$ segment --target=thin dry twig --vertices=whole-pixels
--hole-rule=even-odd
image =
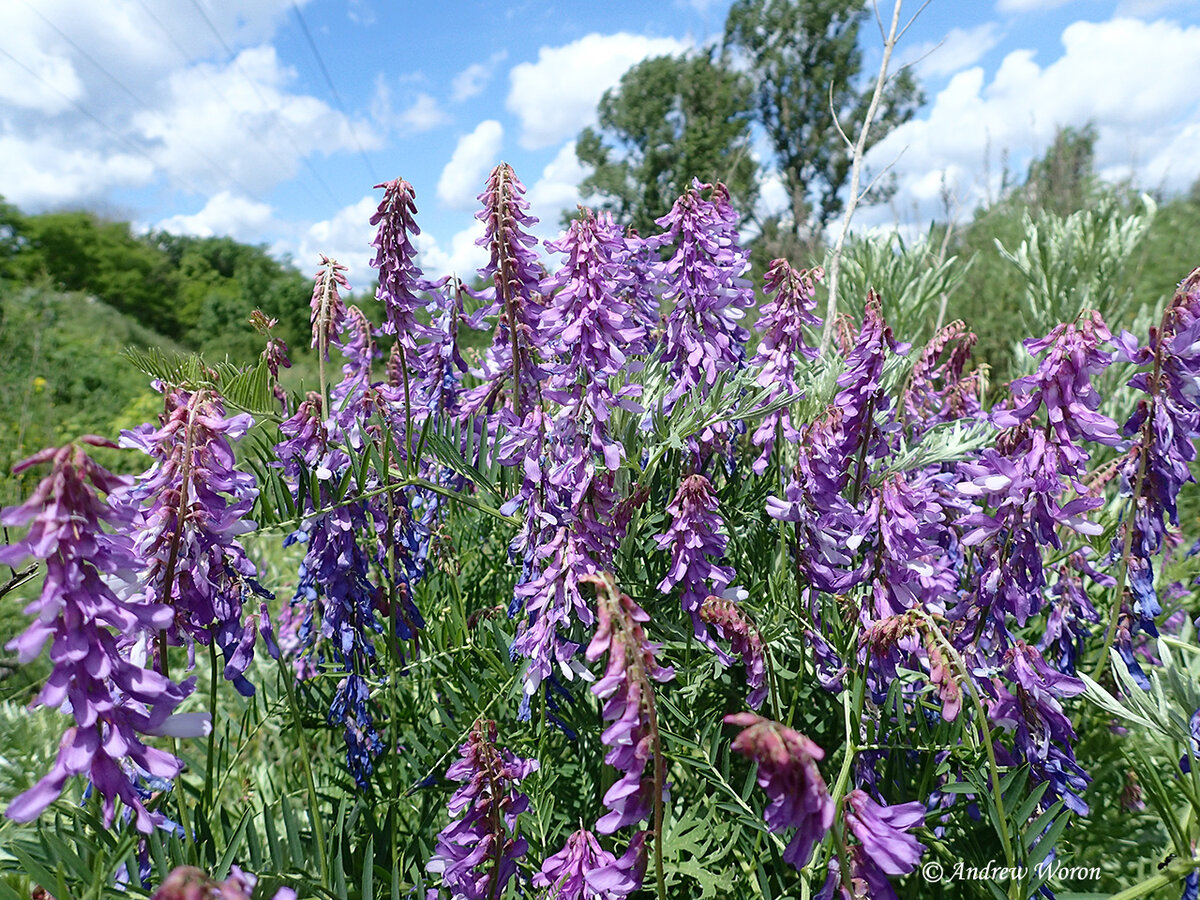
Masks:
[[[821,355],[827,354],[832,338],[833,326],[837,311],[837,291],[842,253],[854,211],[860,199],[859,185],[869,130],[877,112],[888,77],[888,69],[893,49],[897,43],[900,14],[903,0],[895,0],[889,31],[884,41],[884,50],[880,70],[866,116],[859,130],[858,139],[853,151],[850,191],[840,233],[832,253],[830,264],[827,268],[828,276],[828,291],[825,321],[819,350]]]

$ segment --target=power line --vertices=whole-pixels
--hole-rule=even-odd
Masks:
[[[348,127],[362,159],[374,183],[379,182],[379,178],[358,136],[352,120],[326,66],[299,7],[293,0],[292,8],[299,22],[302,31],[314,56],[335,103],[346,119]]]
[[[5,56],[39,82],[72,105],[81,113],[96,123],[135,153],[150,162],[154,170],[158,171],[161,167],[145,150],[132,142],[124,135],[89,110],[77,101],[60,90],[4,48],[0,46],[0,53]],[[173,176],[190,190],[198,195],[203,196],[203,192],[187,179],[175,173]]]
[[[241,65],[237,57],[197,0],[191,0],[192,5],[200,15],[226,52],[230,60],[258,97],[264,108],[280,126],[280,130],[292,145],[301,160],[313,176],[325,190],[333,202],[336,211],[340,201],[301,148],[276,111],[266,99],[255,81],[250,78]]]
[[[27,6],[78,53],[89,62],[138,105],[143,111],[152,113],[150,105],[56,25],[26,0]],[[204,161],[217,176],[219,180],[223,179],[237,188],[244,194],[261,203],[265,203],[262,197],[242,183],[231,173],[226,171],[204,152],[190,142],[185,140],[182,142],[200,159]]]
[[[190,66],[192,62],[191,56],[186,48],[182,46],[168,27],[157,16],[144,0],[136,0],[143,11],[155,24],[174,48],[186,66]],[[231,106],[229,99],[221,87],[210,74],[204,72],[205,78],[214,91],[223,101],[227,107]],[[275,153],[258,132],[251,130],[250,135],[263,149],[269,156]],[[317,195],[308,183],[299,181],[312,200],[317,203],[321,202]]]

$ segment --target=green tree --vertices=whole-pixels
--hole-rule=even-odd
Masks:
[[[774,162],[790,196],[790,230],[794,241],[809,239],[844,209],[844,201],[840,194],[849,177],[852,159],[838,128],[853,137],[866,114],[874,86],[862,86],[862,54],[859,48],[859,29],[867,14],[865,0],[736,0],[729,11],[725,28],[725,50],[745,65],[753,83],[757,122],[764,128],[774,152]],[[869,135],[867,149],[882,140],[893,128],[911,119],[923,98],[909,68],[890,78]]]
[[[680,56],[667,56],[649,59],[626,72],[617,88],[606,91],[599,105],[599,130],[586,127],[577,140],[577,157],[594,170],[580,185],[584,195],[600,197],[600,208],[611,210],[619,221],[632,225],[644,234],[655,231],[654,219],[665,214],[694,177],[708,182],[721,181],[729,188],[733,205],[743,212],[750,210],[757,194],[757,165],[750,154],[751,87],[745,77],[728,69],[720,58],[704,52]]]

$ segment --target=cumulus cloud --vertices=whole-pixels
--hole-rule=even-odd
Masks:
[[[369,264],[374,254],[370,243],[376,231],[369,221],[378,204],[378,196],[367,195],[359,200],[337,211],[333,217],[311,224],[297,239],[279,242],[273,249],[278,254],[289,253],[298,267],[305,273],[316,270],[320,254],[333,258],[348,267],[348,279],[355,290],[363,288],[375,280],[376,274]]]
[[[451,84],[451,101],[460,102],[480,94],[493,77],[496,68],[507,56],[507,51],[499,51],[491,56],[486,62],[478,62],[472,64],[453,77]]]
[[[411,132],[419,133],[431,130],[450,121],[450,117],[430,94],[421,91],[409,107],[399,113],[397,117],[397,124],[402,128]]]
[[[1091,122],[1097,126],[1096,164],[1101,173],[1128,175],[1136,167],[1145,186],[1183,189],[1200,175],[1200,158],[1188,141],[1200,132],[1200,101],[1194,89],[1200,81],[1200,27],[1185,27],[1169,21],[1147,22],[1120,18],[1101,23],[1075,22],[1062,31],[1063,55],[1043,68],[1028,50],[1009,52],[989,83],[978,66],[956,74],[936,97],[927,113],[892,132],[872,150],[867,162],[877,170],[899,156],[894,170],[899,180],[898,208],[915,208],[926,220],[937,212],[942,174],[966,212],[995,192],[1000,173],[992,171],[992,185],[984,184],[985,155],[1007,152],[1018,172],[1051,144],[1058,126],[1082,127]]]
[[[432,235],[424,231],[414,239],[420,264],[426,276],[435,278],[455,273],[466,282],[475,277],[476,270],[486,265],[489,259],[489,252],[475,243],[484,235],[484,223],[475,220],[472,225],[454,234],[451,239],[449,249],[443,248]]]
[[[473,210],[477,205],[476,197],[483,189],[487,173],[498,161],[503,138],[503,128],[500,122],[493,120],[484,120],[470,133],[460,138],[450,159],[443,169],[437,185],[437,195],[444,204],[454,209]]]
[[[974,64],[998,43],[1003,36],[997,22],[988,22],[970,29],[952,28],[941,41],[931,42],[916,46],[905,55],[906,59],[914,62],[921,77],[930,78],[952,74]]]
[[[391,87],[384,75],[381,73],[376,76],[374,92],[371,103],[371,117],[384,127],[399,131],[401,135],[427,132],[449,122],[450,117],[434,97],[425,91],[417,92],[408,106],[398,111],[394,109]]]
[[[246,241],[256,241],[272,221],[272,207],[268,204],[222,191],[208,199],[202,210],[190,215],[176,215],[162,220],[156,225],[159,229],[173,233],[200,237],[227,236]]]
[[[519,118],[521,125],[520,144],[527,149],[540,149],[574,136],[584,126],[594,123],[597,104],[606,90],[615,86],[630,67],[648,57],[676,54],[688,49],[687,43],[673,38],[654,38],[626,33],[607,35],[593,33],[564,46],[539,48],[537,61],[517,64],[510,72],[510,86],[506,107]]]
[[[561,147],[553,159],[543,170],[541,176],[529,189],[527,195],[532,211],[552,233],[557,233],[560,214],[563,210],[573,211],[582,200],[579,190],[579,184],[589,173],[589,169],[578,161],[575,141],[569,141]]]
[[[29,47],[22,55],[23,59],[6,56],[0,57],[0,101],[47,115],[54,115],[71,108],[84,94],[83,84],[69,58],[48,52],[36,47]]]
[[[132,117],[134,126],[151,145],[153,154],[164,170],[213,185],[213,160],[220,160],[222,168],[236,184],[255,190],[266,189],[297,173],[305,156],[319,152],[325,155],[355,149],[359,141],[369,148],[378,146],[379,139],[365,123],[351,123],[345,116],[314,97],[289,93],[286,88],[296,77],[295,71],[280,64],[273,46],[266,45],[243,50],[229,66],[204,63],[174,72],[169,79],[170,98],[161,110],[141,112]],[[219,182],[215,186],[223,189],[230,186]]]
[[[87,148],[82,142],[70,143],[40,138],[26,139],[15,135],[0,134],[0,193],[6,200],[26,209],[42,208],[101,199],[111,187],[142,186],[154,178],[154,167],[147,158],[127,153],[102,153]]]
[[[1052,9],[1066,5],[1075,0],[998,0],[996,7],[999,13],[1025,13]]]

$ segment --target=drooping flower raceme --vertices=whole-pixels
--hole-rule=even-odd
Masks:
[[[655,277],[667,286],[663,297],[674,305],[665,319],[662,360],[670,366],[671,387],[663,401],[669,410],[681,396],[701,385],[706,393],[721,373],[733,371],[743,365],[748,331],[737,323],[754,304],[753,287],[743,276],[749,266],[749,252],[738,245],[736,224],[739,217],[728,201],[728,190],[720,183],[709,185],[695,180],[666,215],[656,221],[666,232],[645,242],[654,249],[678,242],[672,257],[660,265]],[[710,189],[708,200],[701,193]]]
[[[128,479],[111,474],[89,458],[81,445],[113,447],[111,442],[89,435],[78,443],[43,451],[18,464],[14,471],[49,462],[53,469],[24,504],[0,511],[0,525],[9,526],[31,525],[24,539],[0,548],[0,563],[14,566],[29,557],[45,561],[46,575],[40,596],[25,609],[36,620],[8,646],[23,664],[35,660],[48,639],[53,671],[34,704],[67,709],[76,723],[65,731],[53,767],[39,782],[13,800],[5,814],[19,821],[32,821],[59,796],[71,775],[86,775],[102,798],[104,824],[111,825],[118,799],[134,813],[138,830],[150,833],[163,817],[147,810],[135,785],[140,775],[172,780],[180,771],[182,763],[169,753],[144,744],[144,735],[203,733],[208,716],[171,717],[175,709],[194,688],[194,677],[180,684],[130,661],[129,645],[139,637],[169,627],[173,617],[171,607],[151,601],[137,587],[137,559],[127,533],[131,526],[131,510],[102,499],[128,487]]]
[[[768,690],[766,683],[766,651],[758,629],[732,599],[709,595],[701,605],[699,614],[702,621],[713,626],[721,639],[729,641],[731,645],[731,652],[739,655],[745,669],[747,686],[751,689],[745,702],[753,709],[758,709],[766,697]]]
[[[530,408],[538,404],[538,383],[544,374],[539,359],[543,338],[542,320],[544,309],[539,291],[542,269],[532,246],[537,240],[525,230],[538,222],[528,214],[529,203],[524,198],[525,188],[509,165],[501,162],[490,174],[485,191],[479,197],[485,208],[476,216],[485,223],[485,234],[477,243],[490,251],[489,263],[479,271],[480,278],[493,283],[483,296],[487,304],[475,317],[497,314],[498,318],[492,345],[487,352],[478,373],[481,384],[467,392],[463,399],[463,414],[494,413],[505,407],[511,412],[513,421],[521,422]]]
[[[773,403],[782,397],[803,394],[798,379],[798,356],[812,361],[818,352],[806,341],[804,327],[815,328],[822,321],[812,313],[815,308],[814,283],[823,280],[824,272],[820,266],[812,270],[795,270],[785,259],[775,259],[770,265],[764,279],[764,292],[775,297],[762,308],[755,327],[764,333],[752,362],[758,369],[756,384],[770,390],[764,402]],[[778,432],[786,441],[794,443],[799,439],[799,432],[786,407],[765,415],[751,436],[752,443],[763,449],[751,467],[759,476],[766,471]]]
[[[817,764],[825,756],[824,751],[811,740],[790,728],[752,713],[737,713],[725,717],[724,722],[744,729],[732,742],[732,748],[758,763],[757,782],[771,800],[764,815],[769,832],[780,832],[790,828],[796,829],[783,853],[783,860],[798,869],[807,864],[814,848],[824,837],[833,823],[834,805]]]
[[[643,880],[646,860],[644,846],[646,832],[637,833],[625,854],[619,859],[601,847],[597,839],[591,832],[581,828],[569,836],[563,849],[547,858],[538,873],[533,876],[533,887],[546,888],[545,900],[618,900],[637,890]]]
[[[528,614],[513,644],[514,652],[529,659],[525,677],[526,696],[539,687],[557,661],[570,676],[578,643],[569,639],[573,625],[592,625],[591,607],[580,591],[581,579],[609,568],[622,531],[612,516],[616,500],[612,474],[622,463],[624,448],[610,433],[609,420],[615,407],[637,410],[631,398],[639,392],[638,385],[617,385],[628,365],[627,355],[643,341],[645,331],[629,305],[618,297],[622,267],[629,250],[609,217],[585,213],[551,249],[567,255],[566,265],[542,284],[541,292],[553,300],[543,322],[544,333],[557,358],[546,384],[546,394],[561,404],[542,445],[532,440],[526,446],[526,484],[531,497],[541,491],[531,510],[541,507],[540,521],[526,522],[532,530],[526,560],[530,572],[516,588],[516,598]],[[531,447],[540,447],[536,485],[529,479]]]
[[[858,841],[846,847],[846,857],[849,863],[848,879],[843,880],[840,861],[836,858],[830,860],[830,874],[822,890],[816,895],[819,900],[831,900],[835,897],[851,900],[868,897],[874,900],[895,900],[896,896],[888,878],[912,872],[925,849],[908,831],[923,824],[926,809],[920,801],[891,806],[878,803],[859,788],[847,793],[843,807],[843,818],[847,831]]]
[[[728,539],[722,531],[723,522],[717,511],[718,501],[707,478],[697,473],[685,478],[667,509],[672,524],[667,532],[655,538],[659,548],[671,551],[671,567],[657,588],[666,594],[682,585],[681,603],[683,610],[691,617],[695,636],[709,646],[716,648],[700,615],[700,606],[710,594],[721,595],[729,586],[735,575],[732,568],[712,561],[724,559]]]
[[[1129,381],[1130,386],[1147,394],[1124,426],[1123,435],[1137,439],[1121,472],[1121,493],[1132,499],[1133,510],[1125,527],[1133,529],[1128,538],[1128,581],[1133,593],[1140,628],[1154,633],[1154,618],[1162,611],[1155,588],[1153,559],[1161,550],[1167,522],[1178,527],[1177,497],[1184,483],[1194,480],[1189,466],[1197,457],[1194,440],[1200,433],[1200,327],[1200,268],[1196,269],[1180,284],[1157,329],[1151,329],[1149,344],[1142,348],[1131,334],[1124,331],[1116,343],[1121,357],[1127,361],[1151,367],[1149,372],[1140,372]]]
[[[420,328],[415,313],[426,306],[426,300],[417,292],[426,286],[421,270],[416,262],[417,251],[412,239],[421,233],[415,219],[415,191],[407,181],[399,178],[392,181],[375,185],[376,189],[383,188],[384,195],[369,222],[378,229],[371,243],[376,250],[370,265],[379,271],[376,298],[384,303],[385,312],[384,333],[395,335],[398,343],[408,352],[415,351]]]
[[[655,785],[665,793],[664,765],[652,682],[665,682],[674,678],[674,669],[660,665],[656,658],[657,647],[647,639],[642,625],[650,618],[632,598],[618,590],[611,575],[605,574],[588,578],[596,589],[598,625],[585,656],[593,662],[607,655],[606,670],[590,690],[604,702],[602,716],[608,724],[601,741],[610,748],[604,760],[623,774],[604,795],[603,802],[609,811],[597,821],[595,827],[601,834],[611,834],[619,829],[646,820],[663,795],[655,796]],[[644,862],[629,858],[630,871],[639,866],[644,870]],[[652,775],[646,776],[647,763],[652,763]]]
[[[435,852],[426,870],[439,875],[453,900],[486,900],[503,896],[508,883],[517,872],[517,860],[527,852],[527,842],[518,829],[518,815],[529,808],[529,799],[515,787],[540,766],[536,760],[522,758],[496,746],[497,731],[494,721],[480,719],[473,725],[466,742],[460,748],[460,759],[450,766],[446,774],[448,779],[462,783],[448,802],[448,811],[456,818],[439,833]]]
[[[196,642],[206,646],[215,641],[225,655],[225,675],[242,694],[253,694],[254,688],[243,676],[252,658],[257,633],[262,632],[269,646],[274,643],[264,601],[272,596],[256,582],[257,570],[237,538],[255,527],[246,517],[258,492],[254,476],[236,470],[231,442],[241,437],[254,423],[249,415],[226,416],[221,398],[212,389],[200,387],[190,391],[178,388],[167,391],[160,428],[144,425],[122,434],[121,446],[138,448],[154,460],[151,466],[120,499],[135,506],[136,550],[145,567],[144,578],[151,599],[174,609],[174,619],[166,634],[172,644],[187,646],[191,658]]]

